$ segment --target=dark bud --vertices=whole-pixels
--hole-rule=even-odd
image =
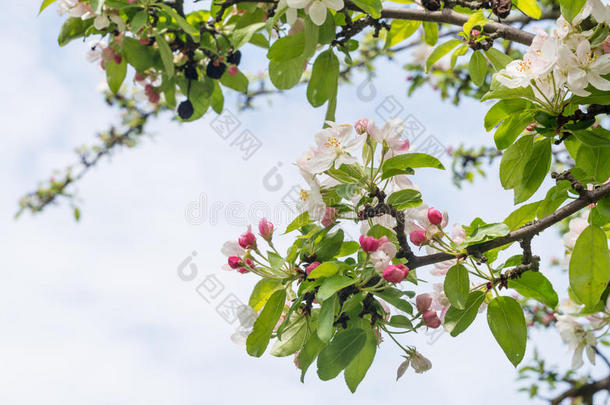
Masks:
[[[439,0],[422,0],[422,4],[424,8],[430,11],[436,11],[440,9],[441,5],[441,1]]]
[[[184,71],[185,77],[190,80],[198,80],[198,73],[196,68],[194,65],[188,64],[190,65],[187,65]]]
[[[228,63],[236,65],[236,66],[240,64],[241,58],[241,52],[238,50],[234,52],[232,52],[228,55],[227,60]]]
[[[493,0],[492,3],[492,12],[497,16],[502,19],[507,17],[509,14],[511,10],[512,6],[512,1],[510,0]]]
[[[227,67],[226,64],[222,63],[218,61],[210,61],[207,66],[206,71],[207,76],[213,79],[220,79],[226,70]]]
[[[184,120],[188,119],[193,115],[194,111],[193,105],[189,99],[187,99],[179,104],[178,109],[178,115]]]

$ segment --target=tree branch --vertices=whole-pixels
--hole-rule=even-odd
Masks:
[[[591,383],[583,385],[578,387],[574,387],[566,391],[557,397],[551,400],[551,405],[559,405],[563,401],[568,398],[576,398],[581,397],[592,398],[594,394],[600,391],[605,390],[610,390],[610,376],[609,376],[601,380],[595,381]]]
[[[531,238],[553,225],[586,207],[588,205],[596,202],[605,197],[610,196],[610,183],[597,187],[596,189],[583,193],[579,198],[568,204],[560,208],[556,211],[529,225],[524,226],[514,231],[503,237],[497,238],[480,244],[469,246],[466,250],[466,255],[471,255],[478,254],[518,241]],[[408,262],[409,268],[415,268],[454,259],[457,257],[447,253],[438,253],[424,256],[415,256]]]
[[[450,9],[446,9],[439,11],[431,11],[414,9],[398,8],[383,8],[381,11],[381,17],[405,20],[415,20],[419,21],[443,23],[461,26],[466,23],[469,17],[468,15],[456,12]],[[529,46],[534,38],[534,34],[519,29],[506,24],[494,22],[485,25],[484,30],[486,33],[495,34],[508,40],[514,41]],[[347,9],[361,11],[357,6],[351,3],[346,3]]]

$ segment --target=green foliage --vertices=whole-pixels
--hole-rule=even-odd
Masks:
[[[521,306],[514,298],[505,296],[499,296],[490,301],[487,310],[487,318],[490,330],[512,364],[516,367],[521,361],[525,353],[527,338],[527,333],[525,319]]]

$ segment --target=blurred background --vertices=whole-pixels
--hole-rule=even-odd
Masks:
[[[483,315],[458,339],[442,333],[407,337],[433,364],[431,371],[418,376],[411,371],[395,383],[396,369],[403,359],[394,344],[384,341],[370,372],[353,396],[340,378],[329,382],[319,382],[313,367],[302,385],[291,357],[254,359],[229,339],[239,325],[227,309],[237,302],[247,302],[255,276],[224,272],[220,245],[244,232],[247,225],[286,210],[281,204],[301,181],[293,164],[324,122],[324,109],[312,109],[305,100],[305,87],[254,101],[255,109],[239,111],[236,96],[226,98],[226,113],[239,121],[232,136],[219,132],[213,111],[197,122],[180,125],[165,114],[151,124],[149,136],[136,149],[122,150],[100,164],[77,185],[82,220],[75,222],[70,206],[52,206],[36,216],[27,213],[15,221],[19,197],[35,188],[38,182],[74,161],[74,147],[95,142],[95,133],[118,119],[97,89],[105,77],[98,65],[85,62],[86,43],[75,41],[60,49],[55,39],[63,19],[56,15],[54,5],[38,17],[39,0],[4,2],[0,23],[0,120],[1,124],[0,197],[0,402],[14,404],[281,404],[403,402],[407,401],[452,404],[510,404],[528,402],[527,395],[518,392],[517,374],[493,339]],[[422,151],[426,142],[435,142],[437,155],[448,167],[452,159],[442,148],[460,145],[492,145],[492,135],[485,133],[482,123],[487,106],[466,98],[458,109],[426,87],[407,99],[407,74],[398,63],[378,63],[377,75],[369,85],[363,75],[350,86],[341,87],[336,121],[350,123],[363,116],[380,122],[391,109],[420,123],[423,128],[413,147]],[[502,191],[494,165],[487,176],[457,190],[448,174],[424,169],[414,177],[427,203],[448,211],[451,223],[468,223],[475,217],[501,222],[512,209],[512,192]],[[532,333],[524,365],[536,346],[549,361],[567,369],[571,356],[555,331]],[[545,264],[564,251],[557,233],[551,230],[533,241],[535,250]],[[233,140],[246,129],[261,142],[254,152],[244,152]],[[244,70],[257,74],[264,53],[249,49],[243,56]],[[550,279],[563,279],[557,268],[543,269]],[[418,276],[435,281],[426,268]],[[432,283],[420,286],[419,292],[432,290]]]

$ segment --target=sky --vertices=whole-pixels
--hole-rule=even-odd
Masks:
[[[433,369],[419,376],[410,371],[397,383],[394,376],[402,358],[392,342],[383,342],[371,370],[355,395],[350,394],[341,377],[327,383],[318,380],[313,367],[302,385],[291,358],[252,358],[229,338],[238,326],[220,309],[227,300],[247,302],[255,277],[222,271],[221,243],[243,233],[248,223],[256,224],[262,215],[276,215],[293,186],[302,183],[292,164],[312,141],[322,122],[325,110],[309,107],[302,87],[268,99],[256,100],[256,110],[238,111],[235,98],[229,98],[224,106],[241,123],[230,136],[216,131],[218,122],[213,112],[194,123],[180,125],[164,115],[151,123],[151,134],[136,149],[120,151],[94,168],[78,185],[82,220],[75,223],[68,205],[51,206],[43,213],[14,220],[18,198],[52,173],[73,162],[73,148],[94,141],[94,133],[117,119],[96,89],[104,73],[84,60],[86,45],[78,40],[61,49],[55,41],[61,20],[52,8],[37,18],[38,0],[4,3],[0,23],[0,67],[2,154],[0,161],[0,260],[2,271],[0,278],[0,402],[15,404],[219,404],[252,403],[281,404],[289,400],[293,405],[350,401],[354,403],[421,401],[449,404],[495,403],[506,404],[525,401],[525,395],[517,393],[516,372],[492,338],[483,315],[460,337],[418,335],[404,338],[432,361]],[[342,86],[336,120],[350,123],[363,116],[380,121],[393,111],[416,120],[426,129],[412,145],[421,151],[430,139],[446,147],[462,143],[491,145],[492,137],[481,126],[487,106],[466,99],[458,109],[427,88],[407,99],[405,75],[398,63],[381,65],[371,86],[358,76],[352,87]],[[501,221],[512,209],[512,194],[499,186],[496,166],[489,168],[489,177],[457,190],[446,173],[422,170],[415,178],[428,204],[448,210],[451,222],[466,223],[478,215],[488,221]],[[536,344],[556,363],[566,368],[570,357],[555,333],[539,333],[528,344],[528,357]],[[546,262],[562,252],[559,237],[549,231],[534,240],[534,250]],[[234,140],[246,129],[262,143],[247,160]],[[250,51],[242,58],[246,70],[260,71],[261,54]],[[184,268],[192,269],[193,280],[183,280]],[[557,269],[549,269],[549,278],[562,279]],[[435,279],[423,268],[419,277]],[[444,154],[441,159],[447,166],[451,159]]]

